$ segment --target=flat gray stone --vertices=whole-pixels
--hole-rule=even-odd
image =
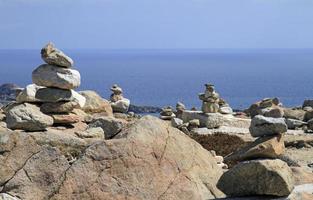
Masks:
[[[251,124],[249,129],[252,136],[255,137],[259,137],[267,135],[274,135],[283,133],[287,132],[287,126],[285,122],[284,118],[275,118],[265,117],[261,115],[257,115],[252,119]]]

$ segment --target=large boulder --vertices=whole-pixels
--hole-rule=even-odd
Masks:
[[[86,101],[85,106],[81,109],[88,113],[103,113],[103,115],[109,116],[113,116],[113,111],[109,101],[108,101],[104,99],[98,94],[94,91],[81,91],[80,94],[86,98]]]
[[[80,86],[81,80],[80,73],[76,70],[64,68],[61,68],[57,66],[45,64],[38,67],[38,68],[33,71],[32,76],[33,83],[40,86],[50,87],[54,87],[64,89],[72,89],[76,88]]]
[[[284,196],[288,196],[292,191],[294,187],[294,181],[291,169],[289,167],[286,163],[278,159],[266,159],[262,160],[258,160],[246,161],[238,164],[228,171],[224,173],[218,183],[218,188],[220,188],[223,192],[229,196],[238,196],[261,195]]]
[[[57,190],[50,198],[55,199],[106,199],[110,200],[117,199],[159,199],[184,200],[197,199],[201,200],[218,198],[224,195],[216,188],[216,184],[222,173],[221,169],[217,165],[212,155],[198,144],[183,133],[164,122],[154,117],[146,116],[141,119],[129,128],[128,133],[125,138],[104,141],[96,143],[88,148],[84,154],[67,170],[66,177]]]
[[[206,127],[211,129],[220,127],[223,123],[223,115],[219,113],[203,113],[200,111],[191,111],[187,110],[182,112],[182,119],[184,123],[186,123],[194,119],[198,119],[200,122],[200,126],[202,127]]]
[[[78,103],[81,108],[84,107],[84,106],[86,102],[86,98],[73,90],[69,90],[54,88],[41,88],[43,89],[39,89],[36,94],[36,98],[40,100],[42,102],[48,102],[52,103],[66,101],[72,101]]]
[[[252,119],[250,129],[249,127],[250,132],[253,137],[259,137],[267,135],[275,135],[287,132],[287,126],[284,119],[282,118],[275,118],[265,117],[261,115],[257,115]]]
[[[115,102],[112,102],[110,103],[113,110],[113,112],[124,113],[128,112],[130,104],[130,100],[126,98],[124,98]]]
[[[41,56],[43,60],[47,63],[51,65],[55,65],[68,68],[73,66],[73,60],[58,49],[54,47],[54,44],[50,42],[41,50]]]
[[[285,146],[284,145],[284,141],[282,135],[277,135],[279,136],[266,136],[258,138],[257,140],[241,149],[229,155],[225,158],[225,161],[239,161],[252,159],[261,158],[278,158],[278,156],[284,153]]]
[[[100,118],[93,119],[89,125],[89,128],[101,127],[103,129],[104,133],[106,139],[109,139],[113,137],[121,131],[123,127],[123,121],[115,118],[113,117],[100,117]]]
[[[18,103],[31,102],[39,102],[39,100],[35,98],[36,93],[36,91],[43,87],[39,86],[38,86],[34,84],[31,84],[27,86],[26,87],[23,91],[22,90],[16,98],[16,100]]]
[[[53,119],[49,116],[44,114],[40,111],[40,108],[34,105],[26,103],[22,104],[19,104],[14,106],[6,112],[6,119],[7,127],[11,129],[20,129],[28,131],[36,131],[45,130],[49,125],[50,127],[53,123]]]

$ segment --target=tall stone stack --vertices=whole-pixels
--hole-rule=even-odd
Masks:
[[[277,158],[283,153],[285,148],[283,139],[283,135],[287,130],[287,126],[283,118],[277,118],[265,117],[261,115],[258,115],[253,118],[249,129],[252,136],[257,138],[253,143],[228,156],[224,159],[226,162],[235,161],[242,161],[238,164],[237,164],[222,176],[219,182],[218,187],[226,194],[230,196],[266,195],[281,196],[288,196],[292,191],[294,187],[294,182],[292,172],[289,166],[283,161]]]
[[[214,86],[213,84],[205,84],[205,86],[206,88],[204,93],[199,94],[199,98],[202,102],[202,106],[201,111],[202,109],[203,113],[217,113],[219,110],[219,94],[215,91]]]
[[[121,87],[120,87],[116,84],[115,84],[109,89],[113,92],[112,93],[110,97],[110,103],[113,110],[113,112],[122,113],[127,113],[129,109],[130,104],[130,100],[124,97],[123,95],[123,91]]]
[[[205,84],[205,92],[199,94],[199,98],[202,102],[202,107],[201,109],[203,113],[215,113],[228,114],[232,114],[233,112],[232,108],[229,105],[224,99],[220,98],[220,95],[216,92],[213,84],[207,83],[209,84]]]
[[[73,90],[81,85],[81,80],[80,73],[76,70],[72,69],[74,63],[72,59],[56,48],[52,43],[48,43],[41,51],[41,57],[47,63],[42,65],[41,65],[32,72],[32,78],[33,84],[27,86],[16,98],[17,104],[8,109],[7,114],[7,119],[8,127],[12,129],[21,129],[29,131],[35,131],[42,130],[54,124],[71,124],[79,121],[81,117],[70,113],[76,108],[83,108],[87,99]]]

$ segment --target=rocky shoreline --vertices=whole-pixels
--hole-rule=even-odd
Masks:
[[[21,88],[13,84],[7,84],[0,87],[0,96],[6,105],[0,108],[0,199],[8,200],[75,199],[115,199],[172,200],[243,199],[273,199],[306,200],[313,199],[313,123],[313,100],[306,100],[300,108],[285,108],[278,98],[267,98],[254,103],[244,111],[233,110],[224,98],[216,91],[214,85],[209,83],[205,84],[205,91],[197,96],[203,105],[199,111],[195,108],[188,109],[182,102],[178,102],[175,108],[168,106],[162,108],[147,106],[136,106],[131,104],[131,100],[124,97],[122,88],[116,84],[108,88],[112,93],[108,100],[93,91],[74,91],[81,83],[81,76],[72,59],[49,42],[41,51],[41,57],[45,63],[34,69],[32,73],[33,84]],[[158,113],[160,117],[145,115],[137,115],[145,113]]]

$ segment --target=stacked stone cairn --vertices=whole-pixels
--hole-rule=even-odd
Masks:
[[[126,98],[123,97],[123,91],[121,87],[120,87],[116,84],[115,84],[109,89],[113,92],[112,93],[110,97],[110,103],[113,110],[113,112],[120,113],[127,113],[130,105],[130,100]]]
[[[174,118],[176,117],[174,116],[176,116],[172,107],[171,106],[167,106],[163,108],[162,109],[160,113],[160,118],[164,120],[170,120]]]
[[[225,173],[224,173],[219,182],[218,187],[226,194],[230,196],[268,195],[277,196],[288,196],[292,191],[294,187],[294,182],[292,172],[288,165],[283,161],[277,158],[283,153],[285,148],[283,139],[283,135],[287,130],[287,126],[283,118],[277,118],[265,117],[261,115],[258,115],[253,118],[249,129],[252,136],[257,138],[253,143],[226,157],[225,156],[225,161],[240,161],[235,166]]]
[[[278,98],[266,98],[262,100],[251,105],[245,112],[252,118],[257,115],[262,115],[266,117],[280,118],[284,116],[284,111],[282,107],[282,104]]]
[[[21,129],[27,131],[40,131],[45,129],[50,126],[59,124],[68,125],[78,122],[81,120],[79,116],[71,113],[74,109],[81,108],[85,105],[86,100],[85,97],[72,90],[80,86],[81,82],[80,74],[77,70],[73,69],[73,60],[55,47],[52,43],[48,43],[41,51],[41,57],[47,63],[42,65],[41,65],[33,71],[32,76],[33,84],[29,85],[17,96],[15,104],[7,107],[6,112],[6,121],[9,129]]]

